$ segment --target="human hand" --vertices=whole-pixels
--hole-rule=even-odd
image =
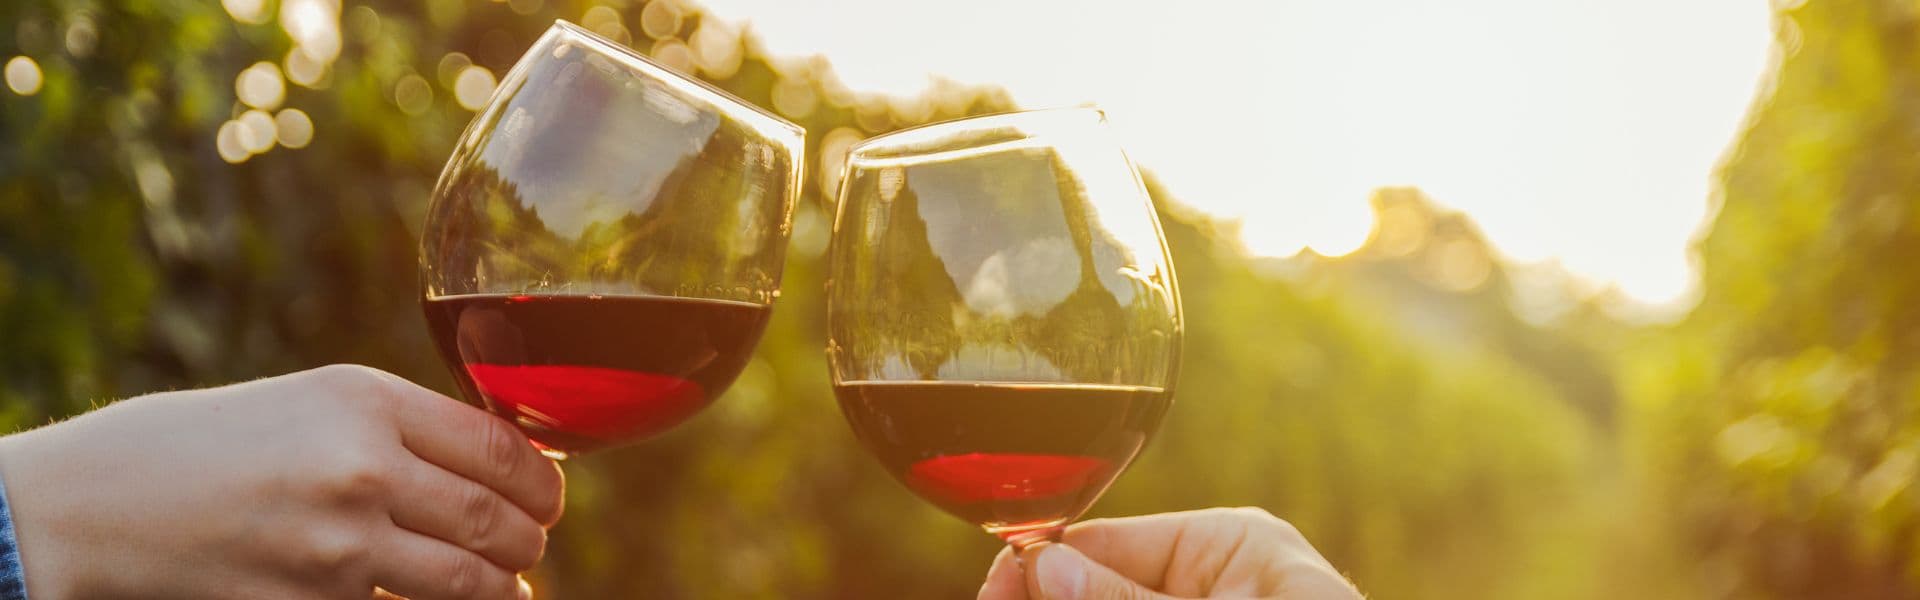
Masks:
[[[540,455],[520,432],[499,418],[372,368],[331,366],[237,385],[134,398],[56,425],[0,438],[0,478],[6,488],[30,595],[37,600],[76,598],[205,598],[368,599],[378,588],[418,600],[527,598],[529,592],[514,574],[532,566],[544,551],[545,531],[561,514],[563,480],[556,464]]]
[[[1290,600],[1358,600],[1363,596],[1325,560],[1293,526],[1258,508],[1215,509],[1088,521],[1067,527],[1062,543],[1037,544],[1017,557],[1009,546],[996,559],[978,596],[982,600],[1066,600],[1097,599],[1154,600],[1177,598],[1257,597]]]

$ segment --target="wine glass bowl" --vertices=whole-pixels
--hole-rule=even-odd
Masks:
[[[1019,546],[1050,538],[1088,508],[1143,448],[1171,402],[1182,329],[1176,281],[1153,206],[1131,162],[1108,132],[1104,112],[1083,108],[1013,113],[946,122],[877,137],[850,149],[842,181],[828,269],[828,356],[837,398],[856,435],[893,475],[922,498]]]
[[[803,137],[801,128],[563,20],[547,31],[509,72],[462,136],[437,184],[425,222],[420,256],[423,305],[431,333],[467,397],[519,426],[549,454],[557,457],[646,438],[684,421],[720,395],[742,369],[764,328],[780,282],[793,205],[800,191]]]

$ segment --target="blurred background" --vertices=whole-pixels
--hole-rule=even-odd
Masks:
[[[838,164],[849,144],[880,132],[972,114],[1091,101],[1112,108],[1161,205],[1190,320],[1182,382],[1165,429],[1090,516],[1255,504],[1291,520],[1375,598],[1910,598],[1920,587],[1920,275],[1920,109],[1920,7],[1902,0],[1626,1],[1579,9],[1513,1],[1221,3],[800,3],[674,0],[9,0],[0,11],[0,422],[26,428],[142,392],[231,382],[341,361],[373,365],[454,394],[418,310],[415,249],[427,195],[456,137],[505,71],[554,18],[573,20],[806,126],[809,169],[775,321],[749,368],[719,404],[660,439],[568,462],[569,510],[534,581],[547,598],[966,598],[975,591],[999,543],[906,493],[854,442],[831,397],[822,360],[820,273]]]

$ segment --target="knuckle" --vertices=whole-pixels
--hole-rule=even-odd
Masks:
[[[300,565],[306,572],[344,580],[358,580],[368,555],[367,545],[361,535],[348,530],[325,528],[318,528],[306,534],[299,559]]]
[[[364,365],[340,363],[331,364],[314,369],[309,373],[331,383],[350,385],[371,385],[383,380],[386,374],[382,371]]]
[[[495,533],[499,529],[501,508],[499,501],[491,492],[473,485],[474,489],[469,491],[463,503],[462,513],[467,527],[467,536],[462,544],[471,549],[480,550]]]
[[[319,386],[334,392],[331,401],[352,403],[353,406],[371,406],[373,401],[383,396],[379,391],[392,383],[395,377],[385,372],[368,366],[353,364],[332,364],[309,371],[310,376],[316,379]]]
[[[333,472],[322,480],[322,495],[342,505],[355,506],[379,502],[386,496],[389,486],[387,470],[380,461],[368,455],[366,451],[343,453],[334,459]]]
[[[1252,532],[1288,543],[1297,543],[1305,541],[1305,537],[1295,525],[1272,514],[1268,511],[1259,507],[1241,507],[1232,509],[1240,519],[1244,520]]]
[[[1237,520],[1259,523],[1281,522],[1281,520],[1266,509],[1256,506],[1241,506],[1231,508],[1221,509],[1223,513]]]
[[[482,560],[471,554],[462,554],[448,563],[447,570],[443,579],[445,587],[444,591],[447,597],[458,598],[467,598],[480,597],[485,590],[489,567]]]
[[[491,468],[504,481],[512,478],[518,469],[522,452],[530,450],[519,434],[502,421],[489,416],[483,420],[485,430],[486,450]]]

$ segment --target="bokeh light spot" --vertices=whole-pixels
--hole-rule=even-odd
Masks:
[[[716,19],[705,19],[691,38],[690,48],[694,51],[694,57],[701,70],[714,79],[726,79],[731,77],[737,72],[743,61],[744,55],[739,31],[734,27]]]
[[[899,123],[919,123],[928,121],[932,116],[935,109],[934,103],[923,93],[910,96],[895,96],[889,97],[888,102],[889,109]]]
[[[1420,209],[1407,203],[1394,203],[1379,209],[1371,239],[1367,243],[1373,250],[1390,257],[1405,256],[1425,246],[1431,226],[1426,213]]]
[[[164,163],[153,152],[137,152],[133,161],[136,186],[150,205],[163,206],[170,205],[174,199],[175,183],[171,173]]]
[[[772,90],[771,99],[775,109],[782,114],[795,120],[804,119],[814,111],[818,102],[818,97],[810,81],[794,78],[783,78]]]
[[[456,99],[461,106],[470,110],[478,111],[483,107],[491,96],[496,86],[495,76],[487,69],[479,66],[468,66],[459,73],[454,88]]]
[[[216,147],[222,159],[229,163],[238,164],[247,160],[251,155],[240,139],[240,126],[238,122],[230,120],[222,124],[218,131],[216,139]]]
[[[304,148],[311,142],[314,132],[313,124],[310,118],[300,109],[289,108],[279,112],[274,119],[277,137],[280,144],[288,148],[295,149]]]
[[[652,0],[641,11],[640,20],[642,31],[648,38],[659,40],[675,37],[681,27],[683,16],[678,6],[670,0]]]
[[[257,154],[266,152],[272,148],[276,142],[277,134],[275,120],[267,113],[260,110],[250,110],[243,114],[237,121],[239,125],[238,136],[242,146],[249,152]]]
[[[409,115],[417,115],[424,114],[431,106],[433,95],[431,87],[425,79],[416,74],[410,74],[397,81],[394,90],[394,102],[405,113]]]
[[[323,64],[329,64],[338,57],[341,47],[338,18],[340,7],[337,0],[285,0],[281,8],[280,20],[283,27],[302,51]]]
[[[237,22],[248,24],[257,24],[264,23],[266,19],[264,0],[222,0],[222,4],[228,14]]]
[[[1466,292],[1477,288],[1487,280],[1492,270],[1491,260],[1484,247],[1466,239],[1452,239],[1435,247],[1428,257],[1429,273],[1436,284],[1445,289],[1456,292]]]
[[[37,63],[31,58],[24,56],[15,56],[6,63],[4,69],[4,75],[8,88],[15,93],[22,96],[32,96],[40,90],[43,82],[43,75]]]
[[[454,87],[457,77],[468,67],[474,64],[468,55],[460,52],[450,52],[442,57],[438,63],[435,71],[439,82],[443,86],[450,88]]]
[[[257,109],[270,110],[279,106],[284,99],[285,89],[281,72],[275,64],[263,61],[255,64],[242,71],[236,79],[236,92],[242,102]]]
[[[377,11],[367,6],[357,6],[347,17],[347,29],[355,35],[356,39],[369,41],[377,39],[380,35],[382,27],[381,17]]]
[[[823,175],[819,179],[822,196],[826,198],[836,198],[841,177],[844,173],[845,160],[850,147],[866,137],[861,131],[847,127],[839,127],[828,133],[821,143],[818,172]]]
[[[92,19],[83,14],[75,15],[66,31],[64,43],[69,54],[78,58],[84,58],[91,55],[98,42],[98,30]]]
[[[650,54],[656,61],[673,70],[684,73],[689,73],[694,69],[695,63],[692,51],[685,43],[672,39],[664,39],[653,45]]]
[[[583,15],[580,24],[591,31],[624,45],[631,43],[632,37],[630,32],[622,21],[620,14],[612,8],[604,5],[597,5],[588,9]]]
[[[292,49],[284,60],[286,78],[296,84],[310,88],[319,88],[326,74],[326,65],[320,62],[298,49]]]

